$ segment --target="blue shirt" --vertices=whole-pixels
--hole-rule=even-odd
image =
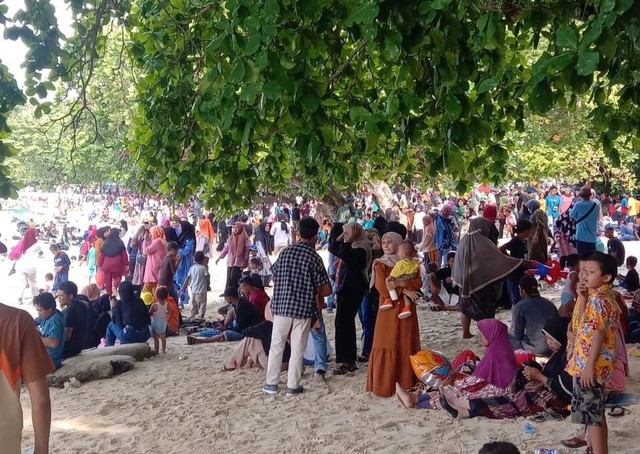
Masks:
[[[547,195],[546,200],[547,214],[554,218],[558,218],[560,213],[559,212],[560,207],[561,203],[561,199],[559,195]]]
[[[576,220],[579,220],[584,217],[595,204],[594,208],[591,212],[584,220],[576,225],[576,233],[575,237],[577,241],[592,243],[596,242],[600,211],[597,202],[589,200],[579,200],[574,206],[569,213],[570,217]]]
[[[36,324],[39,325],[42,337],[48,337],[57,338],[59,342],[57,347],[45,347],[56,368],[60,366],[63,358],[63,354],[65,339],[65,328],[64,319],[60,311],[56,310],[47,320],[40,317],[35,319]]]

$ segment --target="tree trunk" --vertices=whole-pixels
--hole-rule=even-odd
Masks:
[[[395,200],[391,189],[387,183],[383,181],[378,180],[374,181],[365,180],[364,183],[368,191],[373,193],[380,208],[383,212],[387,209],[390,208]]]

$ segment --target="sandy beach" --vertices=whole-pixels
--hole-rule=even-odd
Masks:
[[[526,418],[496,421],[487,419],[453,420],[443,411],[406,410],[393,398],[384,399],[365,392],[366,365],[362,365],[353,377],[329,375],[325,385],[313,382],[313,371],[308,368],[303,379],[305,394],[287,399],[282,393],[274,397],[263,394],[260,389],[265,380],[265,373],[258,369],[244,369],[224,373],[223,364],[237,344],[227,343],[187,346],[185,336],[168,339],[168,354],[136,364],[135,369],[115,378],[87,383],[78,388],[51,389],[52,405],[51,452],[55,454],[130,453],[163,452],[203,454],[218,452],[251,453],[456,453],[475,453],[486,441],[510,440],[524,453],[533,453],[536,448],[557,448],[561,453],[584,452],[561,447],[560,440],[578,431],[579,427],[569,421],[533,423],[535,434],[527,434],[524,429]],[[439,350],[450,357],[469,347],[479,353],[483,350],[478,339],[462,340],[459,314],[419,310],[422,346]],[[609,418],[610,452],[619,454],[640,452],[633,442],[636,436],[638,406],[630,406],[628,414],[620,418]],[[223,300],[219,297],[227,270],[221,264],[212,268],[213,290],[209,295],[208,318],[214,318]],[[2,302],[15,305],[16,278],[7,277],[10,261],[0,262],[0,280],[4,285]],[[631,345],[628,392],[639,392],[640,350]],[[28,448],[33,442],[29,400],[25,390],[21,395],[25,413],[23,447]],[[80,286],[84,285],[86,268],[73,266],[71,276]],[[334,314],[325,314],[329,338],[333,342]],[[42,261],[42,273],[49,271],[52,265],[47,251]],[[625,243],[629,252],[640,252],[640,244]],[[511,311],[501,311],[497,317],[509,323]],[[30,303],[18,306],[34,313]],[[478,333],[474,323],[471,332]]]

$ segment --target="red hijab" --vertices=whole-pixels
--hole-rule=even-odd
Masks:
[[[27,250],[37,242],[37,230],[33,227],[29,227],[25,232],[22,238],[14,248],[11,252],[9,258],[12,260],[16,260],[20,258]]]

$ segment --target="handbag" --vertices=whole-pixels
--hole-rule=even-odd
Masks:
[[[141,265],[145,265],[146,263],[146,256],[141,254],[138,254],[136,257],[136,263]]]

